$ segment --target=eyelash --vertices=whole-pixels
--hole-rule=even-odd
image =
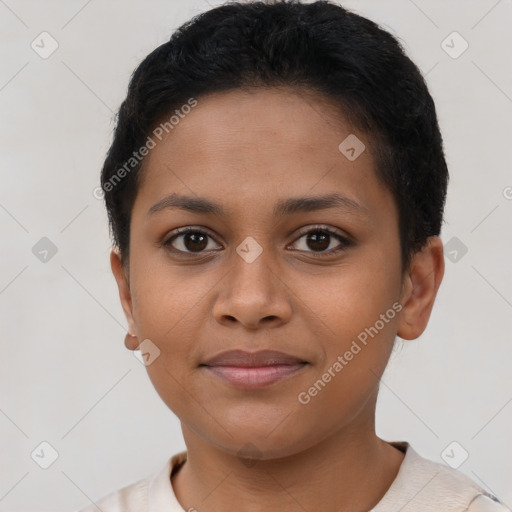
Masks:
[[[353,245],[352,241],[336,232],[331,229],[319,225],[313,227],[306,231],[299,233],[298,237],[295,241],[300,239],[307,234],[318,232],[327,234],[338,240],[340,244],[337,248],[326,251],[321,251],[317,252],[313,251],[306,251],[314,254],[320,257],[324,257],[331,256],[344,250]],[[161,245],[173,253],[192,255],[202,255],[205,251],[196,253],[188,252],[173,248],[171,244],[178,237],[188,233],[199,233],[207,236],[213,238],[206,230],[191,226],[182,228],[178,228],[171,237],[165,240]]]

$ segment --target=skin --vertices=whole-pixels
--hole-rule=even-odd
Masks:
[[[296,89],[270,88],[250,92],[239,90],[198,97],[198,104],[149,154],[145,163],[145,178],[134,203],[130,231],[130,260],[124,262],[116,249],[111,252],[111,266],[119,288],[120,298],[133,338],[127,345],[134,350],[143,339],[150,339],[162,353],[147,368],[150,379],[163,401],[180,419],[189,458],[171,480],[176,495],[184,510],[226,511],[235,503],[239,511],[369,511],[382,498],[397,475],[404,454],[375,434],[375,409],[379,383],[397,336],[409,341],[418,337],[426,327],[444,271],[443,246],[439,237],[431,237],[423,250],[415,254],[409,268],[402,273],[397,209],[391,193],[376,178],[370,140],[340,117],[328,100]],[[258,390],[235,389],[198,365],[222,351],[237,348],[248,350],[274,349],[303,358],[310,363],[294,376]],[[365,329],[374,324],[397,301],[403,308],[306,406],[298,401],[298,394],[309,389]],[[296,213],[274,219],[271,211],[278,200],[301,196],[321,196],[335,191],[361,204],[364,215],[338,208]],[[225,217],[170,208],[148,216],[149,208],[171,192],[214,200],[227,210]],[[322,249],[304,235],[318,225],[351,237],[354,243],[338,253],[322,258]],[[202,227],[211,237],[199,244],[185,235],[174,240],[172,247],[186,252],[180,257],[162,245],[180,226]],[[350,134],[355,134],[367,147],[355,161],[349,161],[337,147]],[[235,250],[250,235],[263,249],[258,258],[249,264]],[[341,246],[339,241],[331,235],[323,253]],[[246,443],[256,446],[252,459]]]

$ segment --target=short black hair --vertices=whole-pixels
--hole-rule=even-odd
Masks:
[[[429,237],[440,234],[449,176],[434,103],[420,70],[408,57],[398,40],[375,23],[330,1],[322,0],[305,4],[292,0],[229,2],[197,15],[179,27],[166,42],[150,53],[132,74],[127,94],[118,111],[114,136],[102,169],[101,180],[113,244],[118,247],[124,264],[128,261],[130,221],[133,205],[144,174],[144,159],[134,153],[148,142],[153,130],[176,109],[195,101],[203,95],[237,89],[285,86],[305,89],[334,102],[350,123],[365,134],[375,157],[378,179],[393,195],[399,215],[399,228],[403,269],[408,268],[413,254],[425,246]]]

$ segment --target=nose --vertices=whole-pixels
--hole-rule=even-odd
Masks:
[[[292,309],[290,301],[291,293],[290,289],[279,274],[277,264],[267,257],[264,250],[257,259],[251,262],[245,260],[237,254],[233,255],[233,261],[229,271],[221,282],[221,289],[213,308],[213,316],[219,323],[229,326],[239,323],[247,329],[253,330],[264,327],[276,327],[286,323],[290,320]]]

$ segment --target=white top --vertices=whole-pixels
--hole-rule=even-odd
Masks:
[[[466,475],[448,466],[421,457],[406,441],[396,441],[390,443],[405,453],[397,475],[387,492],[370,512],[448,512],[512,512],[495,497],[480,487]],[[183,451],[169,458],[164,467],[149,477],[138,481],[104,497],[95,503],[77,512],[97,512],[98,508],[103,512],[184,512],[175,495],[171,482],[171,471],[178,469],[186,459],[187,452]]]

